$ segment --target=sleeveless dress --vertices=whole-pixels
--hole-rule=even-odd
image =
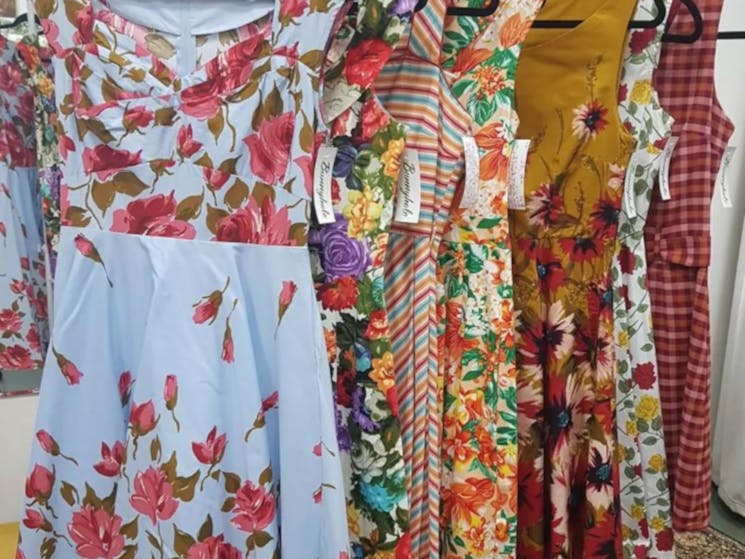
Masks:
[[[548,1],[541,16],[550,19],[582,19],[581,26],[565,31],[533,29],[528,36],[518,67],[516,87],[517,109],[521,122],[517,137],[532,140],[525,181],[526,210],[510,210],[518,342],[519,507],[518,520],[518,557],[527,559],[549,557],[620,557],[617,461],[615,457],[615,357],[613,339],[611,263],[617,244],[617,231],[625,169],[634,146],[617,113],[620,66],[625,43],[626,27],[636,4],[634,0],[599,0],[570,6]]]
[[[734,128],[715,97],[714,74],[717,35],[723,0],[702,0],[696,3],[703,17],[703,36],[693,44],[664,43],[659,68],[654,75],[654,85],[659,94],[662,106],[676,119],[672,135],[680,138],[674,153],[670,169],[670,201],[662,201],[657,188],[654,193],[647,223],[644,230],[649,267],[648,278],[660,379],[662,413],[668,457],[669,477],[673,506],[674,529],[680,531],[707,529],[710,523],[711,473],[711,362],[708,271],[711,253],[710,224],[710,205],[723,154]],[[693,25],[687,9],[675,0],[670,11],[670,32],[687,34]]]
[[[117,4],[117,14],[98,1],[37,2],[36,8],[56,54],[55,73],[62,127],[75,144],[63,161],[62,228],[56,281],[55,330],[42,384],[30,472],[25,485],[25,511],[19,557],[162,557],[183,556],[337,558],[348,556],[347,521],[325,345],[311,274],[307,238],[314,137],[323,130],[315,117],[319,107],[319,73],[325,45],[340,3],[331,1],[312,8],[306,3],[278,2],[267,15],[241,12],[233,0],[165,7],[143,0]]]
[[[650,81],[660,56],[662,34],[665,26],[663,22],[658,28],[631,31],[627,42],[619,96],[621,118],[637,143],[628,172],[630,176],[619,220],[620,251],[614,256],[612,273],[613,281],[615,334],[618,375],[616,385],[617,427],[624,556],[630,559],[658,558],[675,559],[665,446],[660,409],[660,391],[649,295],[646,285],[647,265],[643,230],[664,148],[672,130],[672,119],[662,108]],[[656,13],[654,0],[640,0],[634,19],[647,20],[654,18]]]
[[[408,556],[410,545],[408,534],[409,508],[393,361],[384,292],[384,267],[399,169],[405,141],[405,128],[389,116],[369,89],[407,26],[412,11],[403,0],[387,0],[378,7],[378,1],[357,0],[342,19],[325,62],[324,77],[323,111],[337,154],[333,172],[332,198],[335,223],[312,226],[310,246],[334,389],[338,440],[343,462],[352,557]]]
[[[48,337],[45,268],[43,253],[43,231],[36,156],[36,140],[34,124],[34,92],[24,79],[16,43],[0,34],[0,91],[3,101],[0,105],[0,372],[24,372],[42,367]]]
[[[516,380],[511,258],[507,203],[510,158],[518,122],[514,107],[514,83],[521,46],[541,2],[534,0],[503,0],[495,13],[476,20],[469,16],[447,17],[442,62],[452,90],[480,128],[475,135],[481,166],[473,185],[472,200],[452,211],[438,254],[439,314],[441,321],[439,362],[445,382],[444,409],[442,515],[442,558],[506,558],[515,556],[517,508],[517,437]]]
[[[395,378],[400,400],[400,416],[411,511],[410,524],[413,558],[439,559],[441,450],[443,402],[443,382],[438,365],[438,332],[436,270],[439,247],[463,167],[463,136],[470,134],[471,118],[452,93],[439,63],[443,38],[443,29],[447,0],[429,0],[423,10],[414,13],[410,33],[403,37],[375,84],[374,88],[386,110],[407,127],[406,149],[415,150],[419,159],[421,174],[421,204],[419,220],[416,224],[393,222],[385,268],[385,285],[390,322]]]

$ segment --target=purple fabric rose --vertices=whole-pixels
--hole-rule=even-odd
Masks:
[[[365,396],[363,387],[357,386],[353,395],[353,402],[352,417],[362,430],[368,433],[373,433],[379,431],[380,427],[380,424],[373,420],[370,416],[364,402]]]
[[[333,176],[337,178],[347,178],[352,172],[357,155],[357,151],[355,147],[349,144],[338,147],[333,169]]]
[[[321,232],[320,243],[322,247],[322,265],[327,277],[327,281],[334,281],[340,278],[350,276],[361,279],[371,263],[369,248],[365,240],[361,241],[348,237],[348,221],[340,214],[336,214],[336,222],[325,226]]]
[[[399,0],[392,6],[391,12],[397,15],[401,15],[409,13],[413,11],[417,3],[417,0]]]

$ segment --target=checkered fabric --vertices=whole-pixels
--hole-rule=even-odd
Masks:
[[[711,446],[710,395],[711,370],[708,277],[710,254],[710,205],[723,153],[733,129],[716,98],[714,84],[716,38],[723,0],[699,0],[697,4],[704,20],[704,35],[694,44],[664,43],[660,67],[653,78],[663,106],[675,119],[673,135],[680,138],[670,169],[671,200],[662,202],[658,188],[655,192],[645,233],[649,266],[648,283],[651,297],[655,339],[658,358],[664,428],[669,461],[669,476],[673,501],[674,528],[679,531],[703,530],[710,525]],[[688,34],[693,27],[693,23],[679,0],[675,0],[671,12],[671,33]]]

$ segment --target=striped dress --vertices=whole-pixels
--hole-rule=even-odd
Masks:
[[[395,366],[400,403],[400,415],[411,510],[410,528],[414,558],[439,558],[440,489],[443,380],[439,373],[437,340],[436,269],[439,246],[463,167],[462,137],[470,134],[470,117],[451,94],[439,63],[446,6],[445,0],[430,0],[425,8],[414,15],[410,34],[403,38],[375,85],[376,91],[386,109],[408,127],[407,149],[417,150],[421,172],[421,210],[417,224],[393,223],[386,265],[386,288]]]

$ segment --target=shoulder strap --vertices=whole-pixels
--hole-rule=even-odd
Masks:
[[[425,7],[413,15],[409,43],[409,47],[411,51],[426,60],[439,64],[443,41],[445,20],[447,9],[450,4],[449,0],[428,0]]]

